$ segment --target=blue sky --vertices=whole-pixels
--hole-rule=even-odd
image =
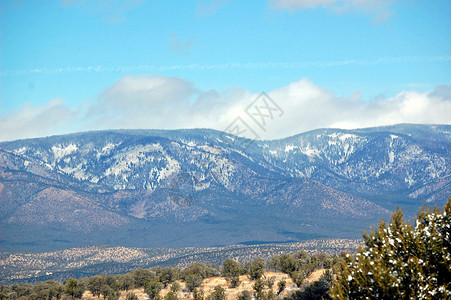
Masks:
[[[43,136],[83,130],[117,128],[180,128],[209,127],[221,130],[227,127],[260,92],[264,91],[287,112],[280,120],[274,120],[272,127],[261,134],[262,138],[277,138],[320,127],[338,127],[349,128],[384,125],[402,122],[433,123],[451,123],[451,1],[341,0],[198,1],[102,0],[25,1],[2,0],[0,6],[0,140]]]

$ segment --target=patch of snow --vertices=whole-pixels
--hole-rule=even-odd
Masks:
[[[328,145],[330,146],[338,144],[339,143],[335,140],[328,140]]]
[[[21,148],[14,150],[13,153],[17,155],[21,155],[25,154],[25,152],[29,149],[26,147],[21,147]]]
[[[220,154],[223,152],[220,149],[206,145],[202,145],[204,146],[199,146],[199,148],[200,148],[207,152],[214,154]]]
[[[233,151],[241,155],[242,156],[243,156],[249,159],[249,160],[254,161],[252,157],[250,156],[249,156],[243,152],[239,150],[235,149],[230,149]]]
[[[71,154],[76,151],[78,150],[78,149],[77,145],[71,143],[68,146],[64,147],[60,145],[56,146],[52,146],[52,151],[56,160],[59,160],[64,157]]]
[[[352,134],[339,134],[339,137],[338,137],[341,141],[345,141],[346,140],[351,139],[355,140],[357,137],[356,135]]]
[[[107,169],[104,173],[105,176],[113,175],[117,177],[123,173],[131,170],[131,165],[142,165],[149,161],[153,161],[154,157],[150,156],[146,157],[145,153],[158,152],[164,151],[162,147],[159,143],[155,144],[150,144],[143,146],[139,146],[128,150],[127,152],[118,154],[114,157],[116,160],[116,164]]]
[[[166,168],[164,168],[159,172],[158,181],[164,180],[165,179],[175,173],[175,174],[179,172],[181,169],[179,162],[177,160],[173,159],[169,156],[166,157],[168,163],[166,166]]]
[[[301,147],[301,152],[306,155],[310,157],[314,157],[315,156],[320,157],[320,153],[321,153],[318,149],[312,148],[310,148],[310,145],[307,145],[307,147],[303,149]]]
[[[60,171],[64,172],[64,173],[72,175],[75,178],[79,180],[86,180],[89,178],[89,174],[88,176],[83,169],[83,164],[81,163],[74,167],[76,168],[67,166],[63,168],[59,167]]]
[[[388,153],[389,157],[389,162],[390,164],[394,162],[394,158],[395,156],[393,151],[391,151]]]
[[[117,147],[120,143],[119,144],[107,143],[96,155],[96,156],[98,160],[101,156],[110,154],[113,149]]]
[[[207,183],[200,183],[195,185],[195,187],[194,187],[196,191],[201,191],[206,189],[209,188],[210,184],[210,182],[205,182]]]
[[[286,145],[284,152],[285,150],[285,152],[289,152],[295,149],[296,148],[298,148],[296,146],[292,145]]]

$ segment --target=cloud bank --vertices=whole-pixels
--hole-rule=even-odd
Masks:
[[[83,130],[130,128],[168,129],[189,128],[211,128],[223,131],[239,116],[263,139],[281,138],[317,128],[344,128],[348,129],[396,124],[397,123],[451,124],[451,85],[437,87],[429,93],[422,93],[415,91],[403,91],[390,98],[383,98],[366,102],[358,92],[347,97],[339,97],[332,92],[317,85],[305,78],[274,90],[266,91],[268,95],[284,112],[282,116],[267,121],[266,131],[262,130],[244,111],[259,96],[244,89],[232,88],[223,91],[213,90],[200,90],[191,82],[177,77],[155,76],[127,76],[123,77],[104,91],[95,101],[82,103],[79,108],[72,110],[67,107],[62,99],[51,100],[47,104],[37,107],[29,105],[5,115],[0,116],[0,140],[10,140],[66,133]]]

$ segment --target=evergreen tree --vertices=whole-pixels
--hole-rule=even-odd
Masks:
[[[250,271],[249,271],[251,279],[258,279],[262,276],[263,276],[265,269],[265,264],[264,260],[260,258],[255,258],[257,259],[254,259],[250,267]]]
[[[72,299],[79,298],[83,295],[84,289],[83,285],[77,280],[72,278],[68,278],[70,279],[65,280],[64,285],[64,290],[67,295],[71,296]]]
[[[436,208],[432,210],[423,208],[417,215],[415,227],[403,219],[403,212],[399,209],[392,215],[390,223],[380,222],[377,229],[372,228],[370,234],[364,234],[365,246],[353,256],[345,254],[338,268],[336,278],[329,295],[335,299],[450,299],[451,293],[451,197],[442,211]]]
[[[99,275],[91,277],[88,280],[88,289],[92,294],[94,296],[100,297],[102,288],[104,285],[104,280],[103,276]]]

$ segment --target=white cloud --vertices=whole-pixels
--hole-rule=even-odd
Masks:
[[[59,128],[65,123],[71,121],[72,112],[67,107],[62,99],[53,99],[46,104],[34,108],[31,104],[27,104],[20,109],[16,110],[5,116],[0,115],[0,139],[1,141],[35,137],[43,136],[49,134],[55,134],[60,133]]]
[[[416,123],[431,124],[435,123],[446,124],[451,124],[451,115],[447,112],[451,111],[451,98],[449,94],[450,87],[438,87],[433,93],[421,93],[413,91],[403,91],[391,98],[384,98],[371,101],[364,101],[357,93],[345,98],[339,98],[329,91],[315,85],[306,79],[302,79],[287,86],[271,92],[270,95],[286,112],[281,121],[270,130],[270,137],[274,137],[283,132],[285,136],[295,134],[307,130],[326,127],[345,128],[349,129],[365,127],[389,125],[400,123]]]
[[[87,102],[75,111],[69,110],[62,100],[53,100],[44,106],[35,107],[28,105],[19,110],[4,116],[0,116],[0,140],[8,140],[83,130],[122,128],[153,128],[160,129],[195,128],[209,128],[223,130],[239,116],[251,126],[261,138],[267,139],[280,138],[319,128],[335,127],[347,129],[403,123],[430,123],[451,124],[451,86],[440,86],[430,93],[421,93],[414,91],[403,91],[391,98],[381,98],[366,102],[358,92],[346,97],[338,97],[332,92],[316,85],[307,79],[302,79],[271,91],[267,91],[269,96],[284,112],[282,116],[267,121],[266,132],[259,128],[245,112],[245,108],[259,95],[239,88],[228,89],[223,91],[211,90],[201,91],[192,83],[176,77],[154,76],[125,76],[104,91],[96,102],[92,103]]]
[[[199,91],[192,83],[176,77],[152,76],[125,76],[106,90],[100,97],[98,104],[92,107],[87,120],[91,121],[95,118],[95,122],[91,122],[92,126],[97,129],[116,128],[188,128],[203,127],[216,128],[223,124],[224,129],[228,120],[225,116],[235,109],[235,105],[243,101],[247,92],[240,89],[231,89],[221,92],[213,90],[207,91]]]

